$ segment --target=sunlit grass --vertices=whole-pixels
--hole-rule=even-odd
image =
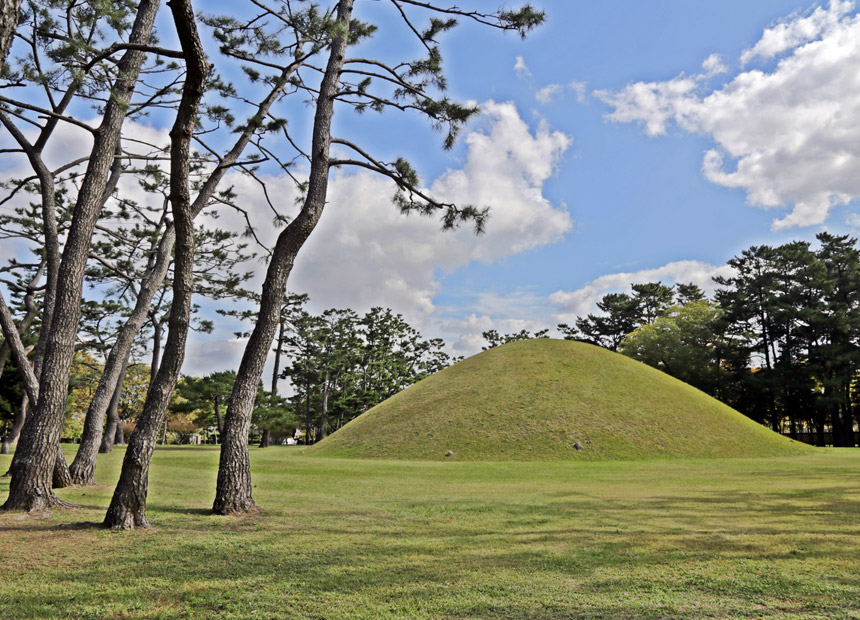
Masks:
[[[154,528],[120,534],[98,528],[117,477],[122,451],[100,458],[96,487],[60,491],[61,497],[85,508],[55,511],[47,518],[0,512],[0,618],[465,618],[546,619],[569,618],[860,618],[860,450],[825,450],[810,456],[773,459],[520,463],[401,462],[307,458],[297,448],[252,449],[256,501],[266,510],[242,519],[209,516],[218,457],[216,448],[158,448],[153,466],[148,513]],[[8,479],[1,480],[0,497],[7,495]],[[10,457],[0,457],[0,469],[6,470]]]
[[[706,394],[662,372],[617,353],[586,343],[544,339],[508,343],[467,359],[425,379],[379,404],[309,450],[311,454],[332,457],[485,461],[579,460],[785,456],[812,452],[809,446],[781,437]]]

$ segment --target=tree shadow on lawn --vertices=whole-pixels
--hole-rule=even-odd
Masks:
[[[234,618],[475,618],[524,620],[653,618],[852,617],[860,582],[860,504],[856,487],[846,486],[815,490],[729,491],[628,498],[540,493],[516,503],[477,499],[410,501],[388,499],[353,509],[345,498],[326,508],[275,508],[244,518],[211,516],[210,509],[151,503],[148,511],[160,536],[109,536],[112,553],[85,553],[98,539],[101,523],[57,524],[27,520],[0,526],[0,532],[67,532],[61,539],[46,536],[59,558],[76,557],[74,568],[44,566],[5,574],[0,603],[5,618],[127,617],[146,618],[223,615]]]
[[[355,512],[356,521],[343,521],[338,528],[328,520],[345,518],[343,511],[322,511],[295,522],[286,521],[284,512],[271,512],[244,532],[212,527],[213,520],[187,522],[189,536],[115,537],[123,549],[106,558],[87,559],[71,574],[56,575],[55,591],[74,593],[74,606],[84,618],[90,609],[124,617],[128,601],[152,601],[153,614],[135,613],[132,617],[176,617],[155,608],[207,617],[223,613],[229,617],[360,618],[477,618],[521,620],[659,618],[691,620],[695,618],[788,617],[767,611],[789,603],[801,614],[846,619],[858,584],[855,576],[825,589],[787,566],[759,573],[769,558],[759,556],[760,564],[751,568],[730,559],[731,570],[712,565],[726,560],[727,551],[739,551],[752,560],[758,553],[730,541],[719,551],[696,545],[701,532],[691,532],[692,540],[677,539],[678,529],[655,526],[648,532],[629,519],[629,508],[620,504],[603,506],[604,518],[628,516],[624,530],[612,531],[611,525],[579,522],[556,503],[508,507],[504,516],[520,524],[514,532],[498,522],[483,528],[474,523],[429,524],[416,503],[416,519],[403,516],[369,530],[365,525],[380,518],[378,511]],[[802,563],[826,557],[844,564],[857,564],[855,549],[844,548],[797,558]],[[106,593],[82,590],[77,584],[107,583],[126,598],[105,600]],[[22,609],[44,605],[45,593],[33,593],[20,586]],[[675,498],[646,501],[646,510],[681,510]],[[529,526],[530,518],[548,514],[551,521]],[[67,617],[60,605],[44,618]],[[461,517],[476,508],[462,501]],[[232,519],[233,526],[253,525],[242,519]],[[567,528],[557,523],[566,512]],[[790,534],[776,529],[765,536]],[[807,536],[816,537],[815,522]]]
[[[173,505],[167,506],[156,504],[148,504],[147,509],[147,515],[156,515],[159,513],[165,513],[182,515],[201,516],[213,516],[213,514],[211,506],[207,508],[197,507],[197,508],[177,506]]]

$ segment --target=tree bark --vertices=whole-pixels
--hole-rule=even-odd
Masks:
[[[35,301],[35,293],[46,265],[43,259],[32,280],[28,285],[24,301],[27,313],[17,325],[16,330],[19,336],[23,335],[37,315],[38,311]],[[25,421],[30,401],[28,395],[25,390],[21,404],[9,433],[0,442],[0,454],[8,454],[11,446],[16,444]],[[0,375],[2,375],[6,365],[7,359],[12,350],[12,342],[5,337],[0,353]],[[10,475],[8,471],[6,475]]]
[[[170,133],[171,147],[170,201],[175,224],[177,240],[175,254],[173,293],[169,322],[169,332],[158,374],[150,385],[144,406],[127,448],[120,477],[104,521],[104,526],[116,529],[126,529],[149,526],[145,513],[149,469],[158,431],[164,418],[169,399],[180,372],[190,320],[193,285],[194,234],[192,209],[189,193],[190,145],[206,77],[210,69],[197,32],[194,14],[189,0],[171,0],[170,6],[177,32],[186,61],[186,78],[174,125]]]
[[[4,65],[13,41],[13,36],[18,24],[20,5],[20,0],[0,0],[0,70]]]
[[[121,422],[119,414],[119,406],[128,365],[128,359],[124,363],[112,397],[106,413],[107,417],[107,421],[98,451],[100,453],[111,453],[116,437],[117,430],[121,431]],[[94,473],[95,458],[93,460],[93,471]],[[79,448],[78,455],[82,454]],[[77,455],[75,461],[78,461]]]
[[[12,427],[8,435],[4,437],[0,446],[0,454],[8,454],[11,446],[15,445],[18,439],[19,435],[24,423],[29,405],[29,396],[25,393],[22,397],[21,405],[16,415]],[[9,471],[3,476],[11,475]]]
[[[40,377],[41,397],[27,419],[13,460],[9,495],[3,508],[14,510],[40,510],[60,503],[52,491],[52,477],[65,411],[68,382],[81,309],[80,304],[83,278],[94,226],[101,210],[124,119],[145,55],[142,51],[131,49],[124,54],[117,65],[118,77],[111,87],[111,97],[106,105],[101,124],[95,132],[93,148],[74,208],[63,255],[57,274],[57,291],[50,329],[47,333]],[[131,44],[145,44],[149,42],[159,4],[158,0],[141,0],[129,38]]]
[[[32,279],[27,286],[26,293],[23,300],[26,311],[25,316],[16,324],[16,330],[19,335],[23,335],[31,325],[38,313],[38,307],[35,301],[36,293],[40,281],[46,266],[46,261],[42,260]],[[2,376],[11,352],[11,346],[9,341],[4,339],[2,346],[0,346],[0,376]]]
[[[266,448],[270,446],[270,433],[269,429],[263,429],[261,440],[259,446],[261,448]]]
[[[150,316],[153,328],[153,348],[151,357],[150,372],[150,383],[154,382],[158,372],[160,362],[161,354],[162,331],[163,327],[156,314],[154,312],[149,315]]]
[[[69,468],[62,450],[61,444],[57,444],[57,456],[55,462],[52,478],[52,488],[64,488],[72,485],[72,480]]]
[[[257,509],[252,494],[248,442],[252,411],[264,365],[279,322],[281,304],[285,296],[287,280],[298,252],[318,222],[324,208],[327,191],[333,110],[348,41],[345,34],[335,38],[332,42],[327,66],[320,87],[314,121],[310,171],[306,198],[299,214],[279,235],[262,289],[260,308],[255,325],[242,358],[226,415],[213,512],[222,515],[245,512]],[[348,31],[352,14],[353,0],[339,0],[337,20]]]

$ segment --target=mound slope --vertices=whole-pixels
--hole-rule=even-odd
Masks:
[[[309,455],[342,457],[442,460],[450,450],[454,460],[587,460],[668,457],[742,457],[783,456],[809,452],[812,448],[778,435],[700,391],[640,362],[592,345],[559,340],[541,339],[512,343],[480,353],[419,382],[373,408],[305,452]],[[577,451],[574,446],[578,441],[584,449]]]

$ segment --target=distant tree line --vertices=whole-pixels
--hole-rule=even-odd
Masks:
[[[796,241],[776,247],[754,246],[728,261],[735,275],[715,278],[718,287],[713,299],[707,299],[699,287],[688,283],[669,287],[659,282],[633,285],[631,293],[606,294],[597,305],[602,312],[577,318],[574,325],[558,325],[565,338],[590,342],[633,357],[703,390],[763,424],[796,437],[801,430],[814,431],[819,444],[829,432],[834,446],[854,446],[859,403],[858,376],[860,369],[860,251],[855,238],[820,233],[816,249],[808,242]]]
[[[277,336],[274,343],[274,360],[269,391],[260,385],[252,419],[253,427],[260,434],[260,447],[268,447],[271,437],[283,437],[298,429],[303,443],[314,443],[377,404],[425,377],[438,371],[457,361],[444,351],[445,344],[442,339],[426,339],[400,315],[387,308],[375,307],[362,316],[350,309],[331,308],[316,315],[306,309],[307,295],[289,294],[282,303]],[[222,431],[222,415],[232,393],[236,376],[235,371],[222,371],[203,377],[184,377],[178,382],[177,395],[171,406],[171,412],[191,414],[198,425],[215,426],[219,435]],[[287,391],[279,388],[280,379],[290,384]]]

